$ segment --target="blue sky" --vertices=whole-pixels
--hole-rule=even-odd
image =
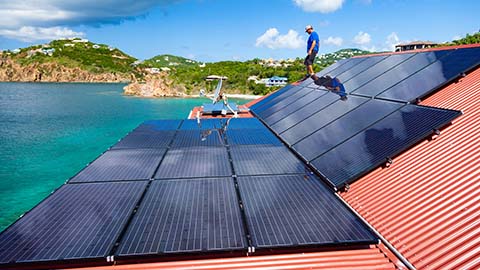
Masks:
[[[172,54],[192,58],[200,61],[243,60],[255,58],[280,58],[301,57],[305,55],[305,41],[307,37],[303,30],[306,24],[312,24],[321,37],[321,53],[336,51],[342,48],[359,48],[377,51],[390,50],[394,44],[416,40],[446,41],[479,31],[480,27],[480,1],[470,0],[456,1],[434,0],[274,0],[263,1],[243,0],[82,0],[71,1],[49,0],[24,0],[19,2],[0,0],[0,49],[14,49],[63,37],[82,36],[94,42],[112,45],[140,59],[145,59],[160,54]]]

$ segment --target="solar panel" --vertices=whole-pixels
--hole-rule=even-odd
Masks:
[[[356,76],[347,81],[343,82],[345,89],[349,92],[353,92],[358,88],[379,76],[389,70],[400,64],[411,57],[415,55],[415,53],[405,53],[401,54],[397,54],[391,55],[374,65],[360,73]]]
[[[180,130],[178,131],[172,144],[172,147],[182,147],[203,146],[220,146],[224,145],[223,140],[219,133],[215,128],[210,130]]]
[[[230,149],[233,161],[233,165],[236,175],[257,175],[280,174],[304,173],[309,171],[302,162],[298,159],[285,147],[261,145],[257,145],[255,146],[235,146]]]
[[[191,147],[187,148],[175,148],[169,149],[156,174],[154,179],[186,178],[201,177],[212,177],[231,176],[232,174],[227,151],[225,147]]]
[[[135,130],[129,134],[118,143],[111,148],[113,149],[136,148],[167,148],[175,135],[175,130],[167,131],[139,131]]]
[[[180,125],[182,121],[183,120],[149,120],[144,122],[134,130],[137,131],[153,131],[172,130],[176,130]]]
[[[333,70],[325,74],[326,75],[330,75],[331,77],[335,77],[343,73],[348,70],[352,69],[354,67],[359,65],[367,59],[365,58],[350,58],[350,60],[344,64]]]
[[[400,100],[413,101],[418,98],[422,98],[444,84],[454,79],[463,73],[480,64],[480,48],[472,48],[458,49],[435,62],[411,76],[407,79],[401,82],[382,93],[378,95],[379,97]]]
[[[382,55],[384,56],[376,56],[366,57],[366,59],[365,60],[340,74],[336,76],[341,82],[345,82],[354,77],[365,70],[385,59],[388,56]]]
[[[287,106],[282,109],[278,110],[269,116],[264,119],[267,124],[271,125],[282,119],[287,116],[303,108],[307,105],[313,102],[317,99],[328,93],[328,91],[319,90],[316,90],[312,91],[306,95],[296,100]]]
[[[260,101],[251,106],[251,110],[254,110],[259,108],[270,102],[274,99],[283,94],[291,89],[295,87],[295,85],[290,84],[270,94],[264,98]]]
[[[352,59],[350,58],[348,59],[342,59],[323,69],[319,72],[316,73],[316,75],[320,77],[338,68]],[[313,82],[314,81],[310,78],[308,78],[308,79],[298,84],[298,85],[303,87],[311,85]]]
[[[298,91],[301,89],[305,89],[303,88],[305,87],[295,86],[286,92],[285,92],[268,102],[263,102],[263,100],[259,102],[262,102],[263,106],[259,107],[255,109],[250,109],[253,111],[258,115],[260,115],[263,111],[268,110],[271,106],[276,104],[287,98],[291,97],[293,95],[298,95]],[[306,91],[310,90],[314,90],[310,88],[306,88],[305,92]]]
[[[70,184],[64,185],[0,234],[0,264],[63,260],[104,258],[109,254],[146,186],[146,181],[136,182]]]
[[[304,120],[303,119],[296,123],[297,124],[279,135],[290,145],[292,145],[324,126],[361,105],[370,100],[362,97],[350,96],[347,101],[338,100],[338,95],[336,98],[336,102],[330,104],[327,107],[311,108],[313,114]]]
[[[344,115],[335,119],[335,120],[323,127],[317,125],[317,131],[309,135],[305,133],[306,137],[293,145],[294,149],[307,160],[311,160],[319,156],[367,127],[403,106],[403,104],[395,102],[389,102],[377,100],[370,100]]]
[[[227,129],[229,130],[236,129],[264,129],[266,128],[264,124],[260,122],[257,118],[230,118],[228,121]]]
[[[272,104],[267,108],[265,110],[255,111],[256,114],[263,118],[266,118],[276,112],[284,108],[288,107],[288,105],[294,102],[298,99],[301,98],[309,93],[314,91],[315,90],[310,88],[307,87],[296,90],[294,93],[291,89],[291,94],[283,99],[273,104]]]
[[[68,183],[87,182],[117,181],[122,180],[141,180],[150,179],[153,175],[164,154],[167,149],[120,149],[118,150],[110,150],[106,152],[72,178]]]
[[[202,119],[198,120],[194,119],[190,119],[188,120],[184,120],[181,125],[180,130],[199,130],[218,129],[222,129],[226,122],[226,120],[222,119]]]
[[[356,94],[361,94],[365,95],[374,96],[382,92],[413,74],[424,68],[434,62],[442,58],[452,52],[454,50],[445,50],[443,51],[437,51],[421,53],[417,53],[417,54],[391,69],[386,72],[378,77],[365,84],[353,92]]]
[[[271,132],[265,128],[263,129],[241,129],[227,130],[226,135],[227,141],[229,145],[282,145],[281,141]]]
[[[329,92],[320,98],[315,99],[315,100],[294,112],[293,112],[286,116],[282,119],[275,123],[270,126],[277,134],[281,133],[302,121],[302,120],[306,119],[324,108],[339,100],[339,96],[333,93]]]
[[[460,112],[433,108],[410,105],[406,105],[400,109],[336,147],[311,162],[312,165],[334,186],[339,188],[346,184],[351,182],[370,170],[386,162],[387,158],[392,158],[400,152],[404,150],[432,134],[434,129],[439,129],[461,114]]]
[[[246,238],[234,185],[233,178],[215,178],[213,179],[189,179],[161,181],[154,181],[149,188],[118,249],[117,255],[140,255],[170,253],[246,249]]]
[[[252,236],[253,245],[258,248],[266,248],[315,245],[336,245],[362,243],[376,243],[377,240],[355,215],[350,212],[330,191],[311,175],[283,175],[275,176],[238,177],[238,181],[246,215],[247,222]]]

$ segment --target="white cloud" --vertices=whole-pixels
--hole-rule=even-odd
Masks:
[[[365,32],[360,31],[354,38],[354,43],[358,45],[365,45],[370,43],[371,42],[371,38],[370,34],[369,34]]]
[[[325,40],[322,42],[327,45],[341,46],[343,43],[343,39],[340,37],[331,37],[331,36],[329,37]]]
[[[400,40],[396,32],[393,32],[387,36],[385,43],[386,46],[384,50],[389,51],[394,51],[395,49],[395,45],[399,44],[400,42]]]
[[[333,12],[341,8],[344,2],[344,0],[294,0],[294,2],[297,6],[301,7],[304,11],[309,12],[313,12],[328,13]]]
[[[25,26],[18,29],[13,30],[5,29],[0,29],[0,35],[9,38],[29,42],[40,40],[50,40],[64,38],[79,37],[83,37],[86,35],[81,32],[76,32],[68,28],[64,27],[46,27],[48,28],[38,27]]]
[[[270,28],[263,34],[257,38],[255,46],[260,47],[266,47],[272,49],[281,49],[279,48],[296,49],[300,48],[305,44],[305,40],[299,36],[298,32],[293,30],[289,30],[287,34],[281,35],[276,28]]]
[[[56,36],[62,34],[60,28],[64,30],[73,26],[88,25],[116,24],[145,15],[151,8],[160,5],[164,5],[178,0],[78,0],[73,1],[55,0],[26,0],[20,1],[0,0],[0,29],[1,35],[11,38],[26,40],[22,33],[32,32],[35,36],[29,39],[35,40],[41,32],[45,36]]]

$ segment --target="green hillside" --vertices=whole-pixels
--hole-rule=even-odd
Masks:
[[[194,66],[200,64],[197,61],[178,56],[177,56],[166,54],[162,55],[159,55],[147,60],[143,61],[143,65],[150,67],[154,67],[159,68],[164,67],[168,67],[173,68],[171,67],[186,66]]]
[[[95,73],[115,72],[124,73],[128,73],[135,72],[133,64],[137,59],[117,49],[104,44],[98,44],[90,42],[81,42],[80,38],[73,40],[56,40],[44,45],[38,45],[20,49],[20,52],[12,54],[12,58],[16,60],[23,65],[35,63],[42,63],[55,62],[62,65],[73,68],[77,67]]]
[[[456,40],[454,40],[442,45],[458,45],[475,44],[480,43],[480,32],[478,32],[472,35],[468,34],[463,38]]]

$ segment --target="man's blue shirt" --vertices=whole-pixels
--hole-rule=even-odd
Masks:
[[[314,31],[310,34],[307,44],[307,52],[309,51],[314,40],[316,41],[316,43],[313,50],[317,52],[319,51],[319,38],[318,34]]]

